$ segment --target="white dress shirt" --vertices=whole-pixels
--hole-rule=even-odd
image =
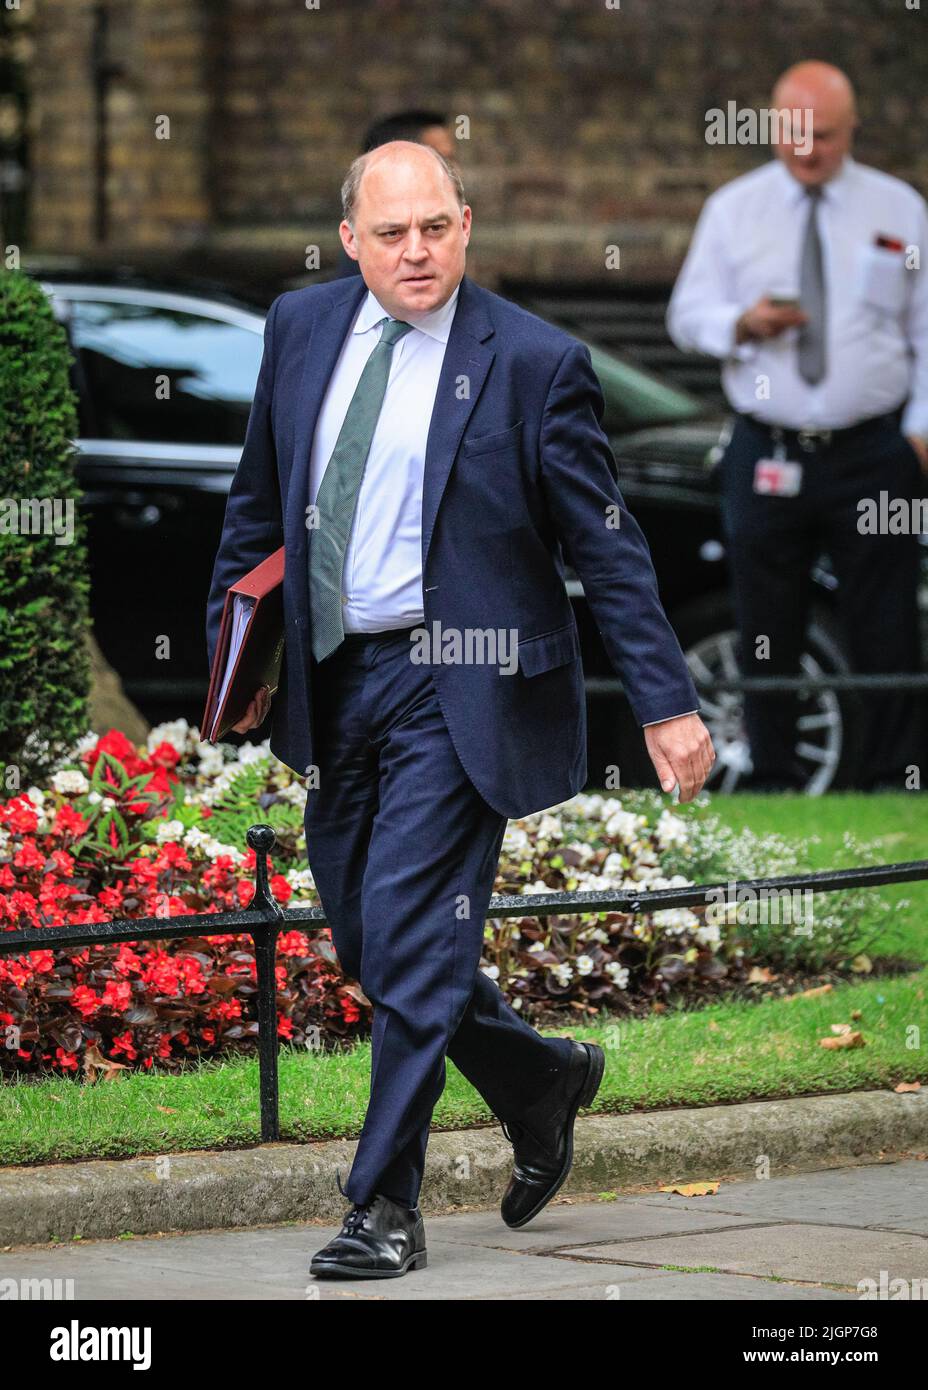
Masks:
[[[826,374],[820,383],[811,386],[799,375],[795,328],[767,340],[735,345],[735,320],[766,294],[798,296],[801,246],[811,200],[778,158],[732,181],[708,197],[668,307],[667,324],[676,345],[684,349],[702,351],[723,360],[722,385],[733,409],[789,429],[840,428],[895,410],[909,397],[901,425],[905,434],[928,436],[928,269],[907,268],[906,261],[928,256],[928,208],[923,198],[905,182],[846,157],[838,173],[823,185],[818,217],[826,287]],[[874,241],[879,235],[900,241],[905,251],[882,249]]]
[[[421,527],[425,450],[438,382],[459,292],[458,286],[445,304],[429,312],[415,314],[415,326],[394,345],[388,382],[363,475],[348,540],[343,571],[343,624],[345,632],[370,632],[405,627],[424,621],[422,582]],[[381,336],[381,319],[393,317],[368,290],[341,351],[325,395],[315,429],[310,460],[310,502],[314,504],[326,468],[364,366]]]

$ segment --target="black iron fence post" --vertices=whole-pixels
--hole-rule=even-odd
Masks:
[[[271,893],[269,886],[267,858],[276,841],[274,829],[267,824],[255,824],[247,830],[247,843],[256,853],[256,875],[255,892],[247,910],[260,914],[261,919],[248,929],[254,943],[258,992],[259,1068],[261,1135],[263,1142],[279,1140],[278,1026],[276,998],[276,956],[277,938],[283,922],[283,910]]]

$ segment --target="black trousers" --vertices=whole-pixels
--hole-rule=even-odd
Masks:
[[[722,515],[733,579],[743,670],[746,676],[798,674],[812,595],[811,569],[823,552],[829,556],[838,582],[838,610],[852,669],[859,673],[916,672],[921,668],[917,597],[921,551],[916,534],[861,534],[861,499],[922,499],[927,484],[914,451],[892,417],[882,417],[848,438],[803,451],[787,434],[787,455],[803,465],[802,488],[795,497],[760,495],[753,488],[755,463],[773,454],[774,440],[769,428],[740,415],[721,463]],[[862,787],[890,784],[905,790],[906,768],[921,765],[924,749],[923,696],[903,693],[862,695],[864,727],[856,782]],[[796,759],[798,700],[789,694],[747,695],[744,705],[755,779],[786,785],[800,783]]]

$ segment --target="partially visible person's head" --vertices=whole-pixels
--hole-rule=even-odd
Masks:
[[[850,149],[857,118],[854,91],[848,78],[840,69],[828,63],[809,60],[794,65],[781,75],[773,89],[771,104],[777,111],[801,112],[801,129],[792,128],[790,139],[781,139],[775,147],[777,155],[794,178],[805,187],[822,185],[837,173]],[[806,124],[809,110],[812,114],[811,136]]]
[[[447,127],[447,116],[438,111],[422,108],[403,111],[379,119],[371,125],[366,133],[363,144],[363,153],[397,140],[411,141],[427,145],[435,149],[450,163],[456,163],[456,148],[454,140]]]
[[[365,283],[388,312],[401,320],[438,308],[447,301],[463,276],[471,223],[471,208],[466,204],[460,175],[433,147],[398,139],[359,156],[349,168],[342,189],[343,218],[338,230],[347,255],[357,260]]]

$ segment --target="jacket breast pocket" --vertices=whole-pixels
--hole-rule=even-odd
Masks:
[[[524,420],[520,420],[504,430],[482,435],[465,437],[463,444],[463,451],[469,456],[489,454],[500,452],[520,446]]]
[[[520,672],[528,678],[567,664],[581,657],[577,625],[573,621],[557,629],[528,639],[520,639],[518,643],[518,664]]]

